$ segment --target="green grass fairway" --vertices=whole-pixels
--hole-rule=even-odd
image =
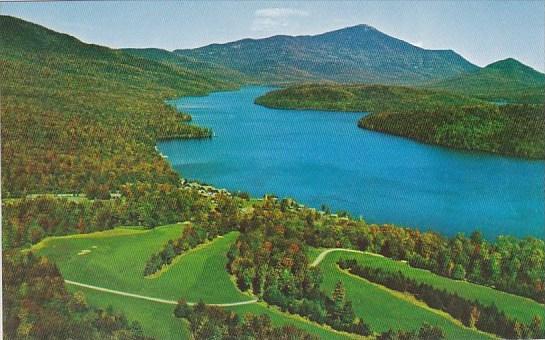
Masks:
[[[105,309],[112,305],[115,312],[123,312],[129,321],[138,320],[142,326],[145,334],[160,339],[189,339],[189,331],[186,321],[174,317],[173,313],[175,306],[158,303],[105,293],[89,289],[67,285],[70,291],[74,292],[78,291],[83,292],[89,305]]]
[[[439,289],[444,289],[450,292],[455,293],[464,298],[471,300],[477,300],[484,304],[494,304],[509,316],[525,323],[531,322],[534,316],[537,315],[544,319],[545,315],[545,306],[538,303],[530,299],[503,292],[484,286],[463,281],[455,280],[437,275],[429,271],[412,267],[403,262],[393,260],[383,257],[362,254],[342,253],[337,253],[337,258],[355,258],[362,264],[369,267],[378,268],[391,271],[401,271],[405,276],[430,285]]]
[[[416,329],[425,322],[441,327],[444,331],[448,339],[473,339],[490,338],[491,336],[465,327],[445,313],[431,309],[408,295],[405,295],[371,283],[365,280],[343,272],[339,270],[336,264],[339,258],[353,256],[357,254],[347,254],[340,252],[332,252],[319,265],[322,270],[324,278],[322,288],[328,292],[332,292],[337,281],[342,280],[345,286],[348,299],[352,301],[354,309],[357,315],[362,317],[371,327],[373,331],[380,332],[390,329],[401,329],[405,330]]]
[[[227,250],[236,239],[239,233],[233,232],[198,247],[181,256],[165,271],[158,277],[151,279],[143,277],[144,264],[152,254],[161,249],[166,241],[178,238],[184,225],[177,224],[155,228],[151,230],[125,227],[96,233],[47,238],[32,248],[37,254],[47,256],[56,262],[65,279],[115,290],[157,298],[176,300],[182,297],[194,303],[202,299],[206,303],[227,303],[251,300],[252,298],[238,291],[225,269]],[[82,287],[66,285],[72,291],[83,291],[89,304],[101,308],[107,308],[110,304],[115,310],[124,312],[129,320],[137,320],[142,324],[145,333],[154,336],[158,339],[186,339],[190,337],[185,322],[174,317],[173,312],[175,306],[104,292]],[[260,303],[256,304],[232,307],[230,309],[242,315],[246,313],[265,314],[269,315],[275,325],[292,324],[324,339],[338,339],[347,337],[299,317],[286,314]],[[86,254],[79,255],[84,249]]]
[[[201,299],[206,303],[227,303],[252,299],[239,292],[233,284],[225,270],[226,260],[225,254],[238,233],[231,233],[216,239],[181,256],[170,268],[157,278],[150,279],[143,276],[143,270],[146,262],[152,254],[160,250],[167,241],[179,237],[183,226],[178,224],[148,230],[119,228],[105,232],[47,239],[36,247],[38,254],[47,256],[57,263],[65,279],[116,290],[170,300],[186,299],[194,303]],[[82,251],[91,251],[87,254],[79,255]],[[215,267],[222,270],[209,270]]]

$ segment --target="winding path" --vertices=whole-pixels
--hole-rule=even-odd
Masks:
[[[353,253],[364,254],[373,256],[384,257],[381,255],[369,252],[351,249],[341,248],[331,248],[323,251],[322,251],[310,265],[310,267],[314,267],[320,264],[327,255],[332,252],[348,252]]]
[[[166,304],[175,305],[177,304],[177,301],[172,300],[168,300],[146,296],[126,292],[90,285],[81,283],[69,280],[63,280],[68,284],[72,285],[109,293],[117,295],[125,296],[145,300]],[[244,301],[231,303],[209,304],[210,303],[205,304],[209,306],[226,307],[230,307],[251,304],[256,303],[259,301],[256,299]],[[188,302],[187,304],[191,306],[195,305],[195,302]]]
[[[176,305],[177,301],[173,300],[169,300],[147,296],[121,291],[106,288],[82,283],[69,280],[64,280],[66,284],[85,288],[117,295],[129,297],[171,305]],[[338,251],[372,255],[377,256],[382,256],[380,255],[357,250],[341,248],[332,248],[322,251],[310,265],[312,267],[318,266],[328,254],[332,252],[340,252]],[[206,304],[210,306],[225,307],[230,307],[251,304],[257,303],[258,299],[249,300],[230,303]],[[188,302],[188,305],[192,306],[196,304],[195,302]]]

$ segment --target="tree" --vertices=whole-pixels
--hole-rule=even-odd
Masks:
[[[322,204],[320,208],[321,211],[328,215],[331,214],[331,209],[326,204]]]
[[[358,318],[355,323],[351,326],[351,332],[365,336],[367,336],[371,334],[371,331],[369,326],[362,320]]]
[[[475,327],[479,319],[480,315],[480,310],[476,307],[478,306],[472,306],[468,311],[467,308],[464,312],[463,318],[462,322],[467,326],[472,328]]]
[[[532,321],[529,326],[530,330],[530,337],[535,338],[544,338],[545,332],[545,331],[542,327],[542,320],[539,316],[535,315]]]
[[[88,306],[84,293],[80,291],[78,291],[74,293],[72,301],[72,308],[77,311],[84,311],[88,309]]]
[[[470,239],[472,243],[476,245],[480,245],[483,241],[483,236],[481,232],[477,230],[473,232],[472,232],[470,236]]]
[[[93,180],[89,181],[85,188],[84,192],[88,199],[108,199],[110,198],[110,194],[108,186],[105,184],[98,184],[94,181]]]
[[[461,280],[465,279],[466,274],[466,270],[464,268],[461,264],[456,264],[454,267],[452,274],[452,278],[456,279],[457,280]]]
[[[174,315],[178,318],[188,318],[191,314],[192,312],[192,308],[188,305],[186,300],[181,298],[178,302],[174,311]]]
[[[344,284],[339,279],[336,284],[334,289],[332,293],[332,298],[336,307],[337,307],[339,311],[343,306],[345,302],[346,292],[344,286]]]
[[[422,340],[433,340],[444,339],[445,337],[443,330],[441,328],[434,326],[429,325],[431,324],[425,323],[424,323],[419,330],[418,334],[418,338]]]
[[[354,311],[352,305],[351,301],[346,301],[342,309],[340,316],[341,321],[345,324],[351,324],[355,318],[356,316]]]
[[[169,241],[165,247],[164,251],[163,249],[162,255],[164,263],[169,264],[171,263],[173,259],[176,255],[173,244],[173,242],[174,241],[170,240]]]

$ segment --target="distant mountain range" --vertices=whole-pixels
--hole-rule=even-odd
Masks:
[[[280,35],[262,39],[246,39],[223,44],[213,44],[196,49],[174,50],[176,54],[231,68],[247,76],[267,82],[313,81],[358,82],[396,84],[414,84],[449,78],[465,73],[477,71],[478,67],[451,50],[429,50],[421,48],[385,34],[370,26],[360,25],[311,36],[290,36]]]
[[[545,96],[545,75],[511,58],[493,63],[483,68],[478,67],[451,50],[426,50],[385,34],[368,25],[360,25],[312,36],[288,36],[282,35],[261,39],[246,39],[223,44],[212,44],[201,48],[170,51],[154,48],[116,50],[90,44],[84,44],[75,38],[13,17],[2,17],[4,33],[0,50],[5,56],[22,57],[22,53],[39,52],[52,56],[69,55],[91,59],[101,65],[106,62],[112,67],[119,62],[155,70],[154,77],[160,73],[175,84],[177,76],[183,78],[188,86],[210,86],[211,82],[221,87],[247,83],[264,84],[268,83],[323,82],[414,85],[453,92],[490,101],[500,102],[543,103]],[[142,63],[142,59],[153,61],[152,63]]]

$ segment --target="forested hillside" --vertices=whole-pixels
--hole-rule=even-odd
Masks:
[[[0,37],[2,109],[2,197],[19,196],[30,193],[48,192],[79,193],[86,191],[94,196],[109,197],[109,192],[119,189],[120,185],[128,182],[145,181],[153,183],[177,183],[178,175],[154,151],[155,141],[164,138],[202,138],[211,135],[208,130],[180,123],[191,118],[164,104],[164,99],[187,95],[203,94],[213,89],[233,88],[235,83],[201,75],[176,65],[169,65],[132,56],[120,51],[94,45],[85,44],[70,36],[54,32],[34,24],[3,15],[0,19]]]
[[[426,111],[441,108],[448,108],[466,105],[487,105],[481,100],[461,95],[444,92],[401,86],[355,84],[351,85],[343,85],[307,84],[305,85],[297,85],[271,92],[256,99],[256,103],[262,105],[274,108],[302,109],[342,111],[365,112],[375,112],[388,111],[392,112],[405,111]]]
[[[175,65],[194,72],[202,76],[214,79],[224,80],[230,83],[233,82],[242,82],[246,83],[252,80],[248,77],[237,71],[218,64],[208,62],[176,53],[161,49],[153,48],[143,48],[139,49],[133,48],[120,49],[124,53],[138,57],[171,65]]]
[[[446,90],[499,103],[512,103],[541,104],[545,103],[545,74],[539,72],[525,65],[514,59],[508,58],[491,64],[480,70],[428,85],[428,88]]]
[[[99,309],[88,305],[83,295],[69,293],[55,264],[44,258],[21,254],[22,248],[46,236],[106,229],[123,221],[112,219],[110,208],[115,206],[115,200],[95,201],[84,199],[81,205],[54,197],[34,200],[14,199],[11,206],[8,198],[19,197],[32,193],[70,193],[87,194],[87,198],[110,198],[110,193],[120,189],[125,184],[146,182],[147,196],[159,186],[164,194],[178,185],[179,177],[154,150],[155,142],[162,138],[205,138],[211,136],[208,130],[185,124],[190,118],[165,104],[164,99],[190,94],[203,94],[214,89],[233,88],[237,83],[203,76],[177,65],[168,65],[136,57],[104,47],[85,44],[74,38],[13,17],[0,16],[0,90],[2,97],[1,118],[2,206],[3,308],[4,336],[10,339],[147,339],[138,323],[130,322],[118,311]],[[141,220],[127,223],[146,224],[144,216],[155,221],[152,211],[159,212],[147,199],[129,209],[129,215]],[[172,209],[168,219],[181,212],[174,206],[164,206]],[[18,204],[31,208],[23,212],[17,209]],[[185,205],[186,199],[174,198],[180,204]],[[145,215],[135,214],[133,209],[138,209]],[[196,205],[199,200],[190,198]]]
[[[279,108],[370,112],[357,123],[359,127],[410,138],[421,142],[472,151],[479,151],[532,159],[545,159],[545,119],[543,104],[517,104],[499,105],[477,98],[440,90],[430,90],[406,87],[375,85],[318,85],[293,86],[269,93],[257,99],[256,104]]]

